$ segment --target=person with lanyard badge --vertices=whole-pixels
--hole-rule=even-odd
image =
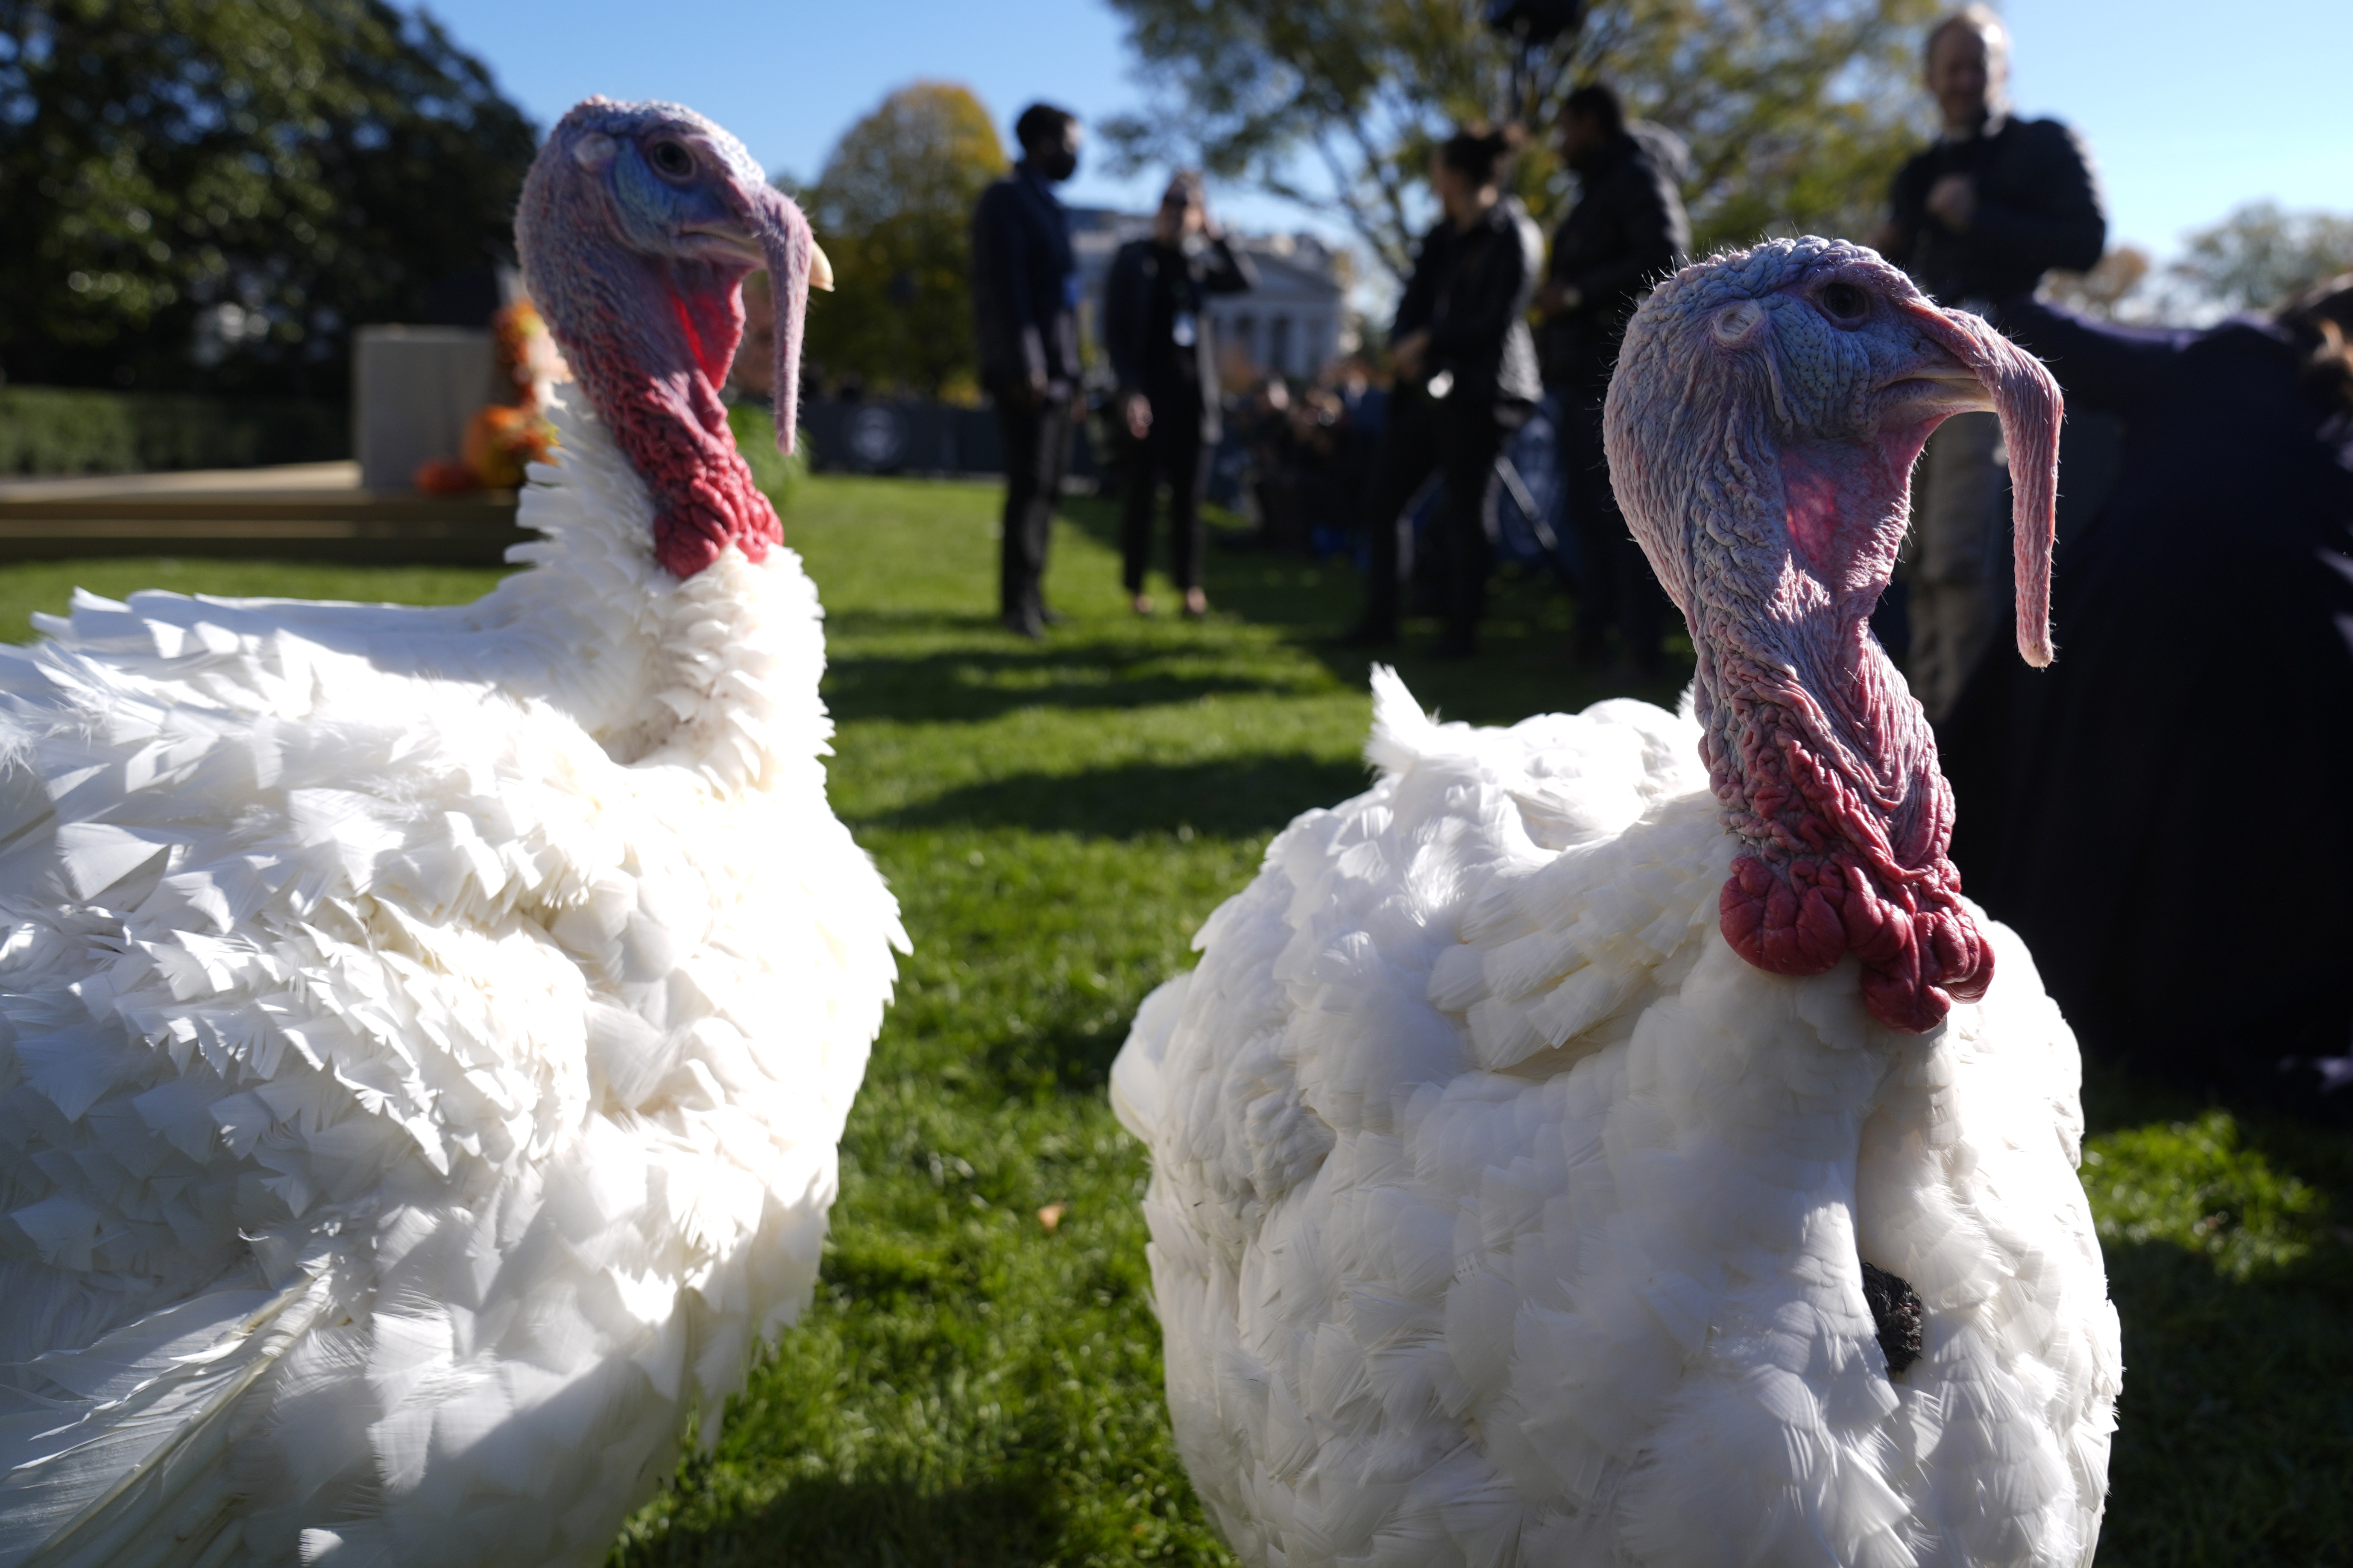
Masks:
[[[1888,216],[1868,240],[1937,300],[1985,317],[1996,301],[2031,293],[2048,269],[2087,270],[2103,254],[2106,225],[2088,153],[2071,129],[2055,120],[2024,120],[2010,113],[2007,95],[2010,37],[1996,14],[1974,3],[1945,17],[1929,31],[1924,52],[1925,79],[1944,121],[1940,138],[1905,164],[1893,181]],[[1927,442],[1915,487],[1915,531],[1904,564],[1912,638],[1905,673],[1932,721],[1943,722],[1974,665],[2010,616],[2005,573],[2008,477],[1994,415],[1970,412],[1948,419]]]
[[[1200,574],[1204,538],[1200,510],[1208,458],[1221,435],[1219,390],[1206,297],[1241,292],[1255,287],[1256,273],[1246,257],[1233,248],[1208,214],[1200,177],[1187,171],[1172,178],[1154,220],[1151,235],[1124,244],[1114,257],[1105,289],[1103,341],[1118,383],[1116,416],[1130,441],[1123,527],[1123,580],[1136,615],[1151,615],[1154,605],[1145,588],[1157,492],[1164,480],[1170,490],[1170,574],[1186,616],[1196,619],[1208,612]]]
[[[973,224],[973,290],[982,384],[995,404],[1004,444],[1007,483],[1001,543],[1000,612],[1006,628],[1033,641],[1060,618],[1043,604],[1042,590],[1052,513],[1070,459],[1082,370],[1076,313],[1081,283],[1066,212],[1050,187],[1075,174],[1082,135],[1076,117],[1043,102],[1025,109],[1015,127],[1024,155],[1012,172],[982,193]]]
[[[1444,630],[1436,652],[1442,658],[1475,654],[1491,559],[1485,507],[1505,438],[1526,421],[1543,391],[1527,318],[1543,257],[1542,237],[1517,199],[1501,195],[1502,179],[1519,138],[1517,128],[1459,130],[1432,153],[1429,177],[1444,216],[1424,237],[1391,328],[1389,355],[1395,384],[1389,436],[1371,488],[1371,568],[1363,616],[1345,637],[1352,646],[1386,646],[1397,637],[1401,582],[1411,564],[1406,508],[1431,472],[1442,473],[1447,495],[1440,535],[1445,555]]]

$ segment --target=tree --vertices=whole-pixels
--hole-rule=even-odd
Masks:
[[[807,354],[829,374],[855,374],[871,386],[897,386],[935,396],[969,391],[976,371],[970,286],[972,212],[984,188],[1008,167],[1006,155],[987,110],[966,88],[954,83],[918,82],[896,90],[845,133],[804,199],[819,238],[833,262],[838,289],[810,310],[807,330]]]
[[[2151,258],[2145,250],[2129,244],[2109,249],[2089,271],[2053,270],[2046,274],[2037,292],[2041,299],[2076,312],[2113,320],[2139,320],[2146,300],[2141,289],[2151,270]]]
[[[1860,233],[1883,198],[1889,178],[1925,125],[1925,102],[1916,86],[1919,41],[1936,0],[1599,0],[1573,47],[1556,50],[1518,108],[1531,147],[1519,170],[1519,193],[1541,218],[1561,205],[1558,173],[1546,134],[1569,86],[1599,76],[1618,87],[1633,110],[1686,137],[1693,155],[1685,189],[1702,249],[1777,232]],[[1483,26],[1484,0],[1111,0],[1161,102],[1151,115],[1125,117],[1104,127],[1126,163],[1189,160],[1345,220],[1395,274],[1409,269],[1427,150],[1457,121],[1497,118],[1514,46]],[[1329,188],[1303,183],[1295,173],[1302,154],[1321,169]]]
[[[2220,222],[2188,235],[2183,254],[2168,270],[2200,300],[2225,310],[2274,310],[2311,286],[2353,268],[2353,215],[2287,211],[2268,199],[2242,205]]]
[[[340,395],[347,382],[349,330],[359,322],[417,320],[436,280],[485,266],[511,232],[513,204],[537,138],[529,121],[429,17],[406,16],[384,0],[0,0],[0,204],[9,236],[0,253],[0,364],[14,379],[62,384],[191,385]]]

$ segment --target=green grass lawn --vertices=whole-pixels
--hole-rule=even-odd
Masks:
[[[1107,1110],[1105,1075],[1142,994],[1188,962],[1191,931],[1252,874],[1268,837],[1299,811],[1361,788],[1365,662],[1317,640],[1355,608],[1346,570],[1213,552],[1208,624],[1134,620],[1118,590],[1107,507],[1074,502],[1058,540],[1049,595],[1071,620],[1042,647],[1014,642],[993,623],[995,491],[974,486],[809,479],[786,519],[829,607],[834,803],[898,889],[915,945],[847,1132],[829,1257],[815,1305],[729,1408],[714,1455],[684,1462],[671,1489],[629,1521],[613,1563],[964,1565],[1225,1562],[1177,1466],[1163,1410],[1138,1203],[1146,1164]],[[2353,1563],[2353,1139],[2181,1101],[2137,1081],[2094,1078],[2086,1171],[2125,1325],[2127,1373],[2103,1565]],[[0,635],[23,636],[28,610],[61,607],[69,584],[431,601],[471,597],[495,574],[149,561],[0,569]],[[1514,580],[1500,589],[1486,656],[1471,665],[1431,665],[1410,640],[1399,664],[1419,695],[1449,715],[1499,722],[1613,694],[1559,664],[1567,612],[1544,583]]]

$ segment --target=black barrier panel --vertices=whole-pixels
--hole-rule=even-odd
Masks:
[[[808,435],[812,466],[817,471],[870,474],[998,474],[1004,469],[1001,435],[993,410],[910,399],[814,399],[802,404],[802,426]],[[1089,431],[1083,428],[1078,434],[1070,471],[1074,477],[1092,478],[1098,472]]]

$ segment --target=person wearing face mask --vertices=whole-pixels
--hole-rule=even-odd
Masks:
[[[2087,150],[2068,126],[2052,120],[2024,120],[2010,113],[2007,95],[2010,37],[1998,16],[1974,3],[1943,18],[1927,35],[1924,55],[1926,81],[1944,121],[1939,140],[1902,166],[1893,183],[1888,214],[1868,241],[1941,302],[1986,315],[1994,302],[2031,292],[2048,269],[2086,270],[2099,261],[2106,235],[2101,196]],[[1965,414],[1947,421],[1928,442],[1915,485],[1915,531],[1905,564],[1912,639],[1906,675],[1932,721],[1942,721],[2008,611],[2000,588],[2007,514],[1997,419],[1991,414]]]
[[[1207,602],[1199,579],[1203,536],[1199,509],[1208,458],[1221,436],[1219,391],[1206,300],[1208,295],[1247,291],[1257,280],[1248,257],[1233,249],[1208,213],[1200,178],[1187,171],[1171,179],[1148,236],[1124,245],[1114,257],[1106,285],[1103,319],[1104,345],[1119,384],[1113,412],[1130,441],[1123,527],[1123,579],[1136,615],[1149,615],[1154,605],[1145,590],[1157,491],[1164,479],[1170,489],[1171,576],[1188,618],[1206,615]]]
[[[1474,654],[1491,562],[1485,503],[1505,438],[1526,421],[1542,391],[1534,341],[1526,320],[1543,255],[1542,237],[1517,199],[1502,195],[1502,181],[1519,140],[1517,127],[1461,129],[1433,151],[1429,177],[1444,216],[1423,237],[1390,331],[1389,358],[1395,383],[1388,436],[1371,489],[1371,567],[1364,614],[1345,639],[1356,646],[1381,646],[1397,638],[1401,578],[1410,569],[1405,506],[1433,470],[1445,479],[1446,503],[1440,535],[1446,555],[1444,630],[1437,653],[1443,658]]]
[[[1051,187],[1075,174],[1082,134],[1075,115],[1039,102],[1024,110],[1014,128],[1024,154],[1009,174],[988,186],[977,203],[973,224],[973,288],[982,384],[996,405],[1005,450],[1007,489],[1002,528],[1000,606],[1003,624],[1017,635],[1036,640],[1057,616],[1044,605],[1041,587],[1053,510],[1071,456],[1082,367],[1076,314],[1081,283],[1066,212]]]

